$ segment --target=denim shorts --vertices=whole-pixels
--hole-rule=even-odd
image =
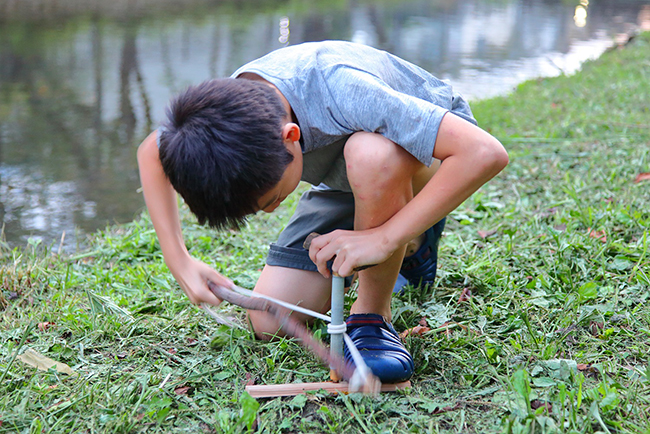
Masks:
[[[266,263],[272,266],[278,266],[317,272],[317,267],[309,257],[308,251],[302,246],[309,233],[315,232],[322,234],[328,233],[337,229],[354,230],[354,198],[351,192],[331,189],[322,184],[305,192],[300,198],[294,214],[279,236],[277,242],[271,244]]]

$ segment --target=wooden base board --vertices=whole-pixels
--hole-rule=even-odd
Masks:
[[[254,398],[262,398],[288,396],[293,396],[306,393],[310,391],[317,391],[322,390],[329,393],[348,393],[348,382],[342,382],[336,383],[330,382],[316,382],[312,383],[279,384],[275,385],[252,385],[246,386],[245,390]],[[380,392],[392,392],[409,388],[412,386],[410,380],[405,382],[390,384],[382,384]]]

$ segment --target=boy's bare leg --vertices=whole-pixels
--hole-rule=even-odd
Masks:
[[[441,163],[439,160],[434,160],[430,167],[422,165],[413,178],[412,184],[413,186],[413,195],[417,195],[420,191],[437,171]],[[421,235],[407,243],[404,256],[407,257],[416,253],[422,244],[425,237],[423,233]]]
[[[436,171],[438,164],[426,167],[401,148],[379,134],[359,132],[353,135],[346,144],[345,151],[348,175],[355,197],[355,229],[366,229],[379,226],[395,214],[412,198],[414,188],[417,193]],[[255,292],[267,295],[323,313],[330,309],[331,280],[316,272],[266,265],[255,288]],[[359,286],[358,297],[351,309],[351,313],[377,313],[390,320],[390,303],[392,292],[404,255],[404,248],[397,251],[390,259],[374,267],[359,272]],[[271,315],[250,310],[249,317],[258,338],[267,339],[278,332],[279,324]],[[293,313],[296,318],[306,322],[312,318],[299,313]],[[419,246],[415,239],[415,249]]]
[[[266,295],[322,313],[326,313],[330,308],[331,280],[315,272],[283,267],[266,265],[263,270],[254,290],[257,293]],[[279,323],[272,315],[258,311],[248,311],[249,317],[253,328],[258,338],[267,340],[276,335],[283,335],[278,333]],[[301,321],[308,322],[313,318],[295,311],[291,316]]]
[[[424,166],[404,150],[379,134],[367,133],[356,133],[346,142],[345,153],[348,175],[355,197],[355,229],[365,229],[379,226],[395,214],[413,197],[413,176]],[[254,292],[267,295],[323,313],[330,309],[331,280],[316,272],[265,265]],[[351,309],[351,313],[377,313],[390,320],[390,303],[392,291],[404,254],[404,248],[397,251],[390,259],[374,267],[359,272],[359,284],[358,297]],[[258,338],[267,339],[278,332],[279,324],[271,315],[250,310],[249,317]],[[307,321],[312,318],[299,313],[293,313],[296,319]]]
[[[355,230],[369,229],[382,225],[409,202],[413,196],[413,179],[418,170],[424,166],[404,150],[379,134],[361,132],[353,134],[346,144],[345,154],[348,178],[355,198]],[[359,272],[358,297],[351,309],[351,313],[375,313],[383,316],[390,321],[391,317],[390,303],[393,289],[405,253],[405,246],[396,251],[387,261],[375,266]]]

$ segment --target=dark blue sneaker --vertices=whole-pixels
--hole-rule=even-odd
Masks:
[[[347,333],[358,349],[363,359],[375,376],[379,378],[382,383],[395,383],[408,380],[412,376],[414,369],[414,363],[411,356],[404,346],[399,336],[391,324],[386,322],[382,316],[377,314],[351,314],[346,321]],[[346,345],[344,352],[345,360],[354,364],[349,350]]]
[[[446,219],[444,218],[424,232],[425,237],[417,252],[410,256],[404,258],[400,271],[400,275],[407,279],[410,284],[414,286],[424,286],[432,284],[436,277],[438,249],[439,241],[444,228]],[[394,292],[401,293],[404,285],[400,283],[399,276],[398,281],[394,288]]]

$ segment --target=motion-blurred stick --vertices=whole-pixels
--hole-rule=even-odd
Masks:
[[[209,289],[220,299],[247,309],[267,312],[272,315],[279,321],[281,329],[288,335],[299,339],[303,346],[312,352],[326,364],[338,372],[341,377],[348,381],[353,379],[355,372],[354,367],[346,363],[341,355],[331,353],[326,346],[314,338],[304,325],[290,316],[291,310],[276,303],[266,299],[245,296],[208,281]],[[376,394],[380,389],[381,383],[374,375],[370,374],[362,378],[356,377],[354,382],[355,388],[364,393]]]

